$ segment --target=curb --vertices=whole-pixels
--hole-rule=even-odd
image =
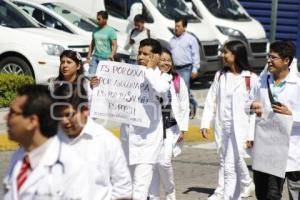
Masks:
[[[199,126],[192,125],[191,124],[188,132],[185,136],[185,142],[202,142],[213,141],[214,139],[213,135],[211,130],[209,130],[209,138],[207,139],[203,139],[199,132]],[[16,143],[8,139],[7,134],[5,133],[0,133],[0,151],[10,151],[15,150],[19,148],[19,145]],[[111,128],[109,129],[116,137],[120,137],[120,129],[118,128]]]

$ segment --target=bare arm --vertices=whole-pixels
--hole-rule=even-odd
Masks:
[[[92,55],[95,45],[94,39],[93,38],[89,47],[88,55],[87,56],[87,60],[89,61],[92,56]]]
[[[116,57],[117,47],[117,40],[112,40],[112,53],[110,57],[109,58],[110,60],[114,60],[115,55]]]

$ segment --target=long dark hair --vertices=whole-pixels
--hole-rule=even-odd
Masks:
[[[240,41],[236,40],[233,40],[226,43],[225,42],[224,48],[228,49],[235,57],[235,64],[237,68],[237,70],[240,74],[243,70],[250,70],[250,68],[248,58],[247,49],[244,43]],[[228,71],[228,66],[225,66],[224,70],[225,72]]]
[[[77,73],[76,78],[74,82],[76,82],[79,76],[84,74],[84,71],[82,59],[79,53],[75,51],[71,50],[65,50],[61,53],[60,58],[61,61],[63,57],[66,57],[72,59],[76,64],[80,66],[79,70],[77,70]],[[64,77],[62,73],[61,74],[61,70],[59,66],[59,74],[57,78],[56,79],[56,80],[61,81],[65,80],[64,79]]]
[[[168,49],[164,48],[162,48],[161,54],[164,53],[168,54],[169,55],[171,59],[171,64],[172,62],[171,67],[168,73],[168,74],[172,75],[172,79],[173,81],[178,74],[175,70],[174,64],[173,61],[172,54]]]
[[[80,90],[81,94],[85,94],[86,93],[85,84],[86,78],[84,75],[84,69],[82,59],[79,53],[75,51],[71,50],[64,50],[60,56],[60,59],[61,61],[63,57],[66,57],[72,59],[76,64],[80,66],[79,70],[77,70],[77,72],[75,80],[71,83],[74,90]],[[59,73],[58,77],[56,77],[54,84],[54,90],[55,90],[62,85],[65,80],[64,81],[64,77],[61,71],[61,69],[59,69]]]

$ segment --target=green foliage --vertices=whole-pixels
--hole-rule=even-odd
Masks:
[[[15,97],[17,89],[21,86],[27,84],[33,84],[34,82],[32,78],[33,77],[23,75],[7,74],[0,74],[0,108],[3,107],[8,107],[10,104],[11,100]]]

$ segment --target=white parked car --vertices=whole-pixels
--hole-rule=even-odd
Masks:
[[[0,73],[4,73],[27,74],[32,76],[37,83],[44,83],[51,77],[58,76],[59,64],[59,56],[63,50],[68,49],[77,50],[80,54],[85,55],[88,50],[88,44],[86,40],[81,37],[52,29],[42,27],[16,6],[7,0],[2,0],[0,3]]]
[[[133,26],[133,19],[136,14],[142,14],[145,18],[145,26],[155,35],[156,39],[160,41],[163,46],[167,47],[170,40],[174,34],[175,19],[181,16],[187,18],[189,22],[188,24],[187,31],[192,33],[198,40],[200,47],[200,59],[199,80],[204,81],[213,79],[215,72],[221,68],[221,63],[218,56],[219,42],[213,31],[209,25],[198,17],[187,5],[183,0],[71,0],[31,0],[36,2],[43,3],[46,1],[51,1],[62,2],[84,12],[89,14],[89,17],[94,17],[99,10],[106,10],[109,15],[109,24],[118,30],[129,35],[130,31]]]
[[[12,0],[12,2],[16,4],[41,24],[46,26],[70,33],[83,36],[90,42],[92,38],[92,31],[98,27],[97,23],[89,19],[86,14],[71,7],[63,3],[56,2],[50,1],[43,1],[43,3],[36,2],[28,0]],[[117,60],[121,60],[129,58],[129,52],[124,49],[125,43],[127,38],[127,34],[123,33],[117,31],[118,44],[117,55]],[[94,17],[96,18],[96,14]]]

